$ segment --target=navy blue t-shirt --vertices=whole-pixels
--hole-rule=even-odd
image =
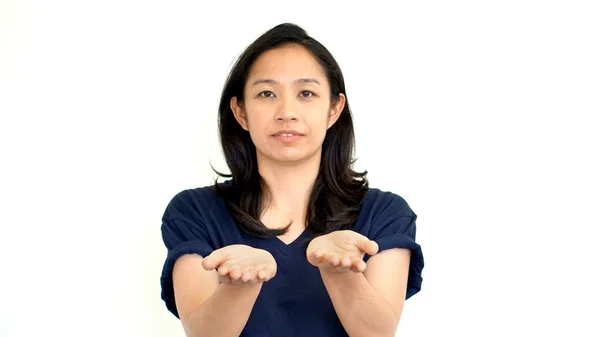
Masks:
[[[224,201],[211,186],[180,191],[170,202],[163,215],[161,228],[163,240],[168,252],[161,275],[161,296],[169,311],[179,318],[175,302],[172,278],[172,271],[176,259],[182,255],[192,253],[207,256],[214,250],[233,244],[243,244],[269,251],[277,263],[277,273],[274,278],[264,283],[243,331],[240,336],[348,336],[338,318],[318,270],[307,261],[306,250],[311,230],[307,229],[294,241],[287,245],[278,238],[259,238],[250,236],[238,228]],[[411,250],[411,256],[406,299],[420,291],[424,261],[420,245],[415,242],[416,228],[416,215],[401,196],[371,187],[361,206],[360,215],[354,226],[353,230],[377,242],[381,251],[393,248],[407,248]],[[371,256],[365,254],[365,262]]]

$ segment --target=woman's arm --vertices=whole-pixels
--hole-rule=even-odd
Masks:
[[[262,287],[262,283],[258,283],[253,285],[242,286],[229,284],[220,284],[212,296],[194,310],[193,310],[188,319],[185,326],[186,335],[189,337],[204,336],[233,336],[238,337],[241,333],[247,322],[252,309]]]
[[[380,336],[393,337],[397,330],[405,299],[410,259],[410,250],[396,248],[383,251],[371,257],[367,263],[367,268],[363,273],[349,272],[341,273],[331,269],[320,268],[322,278],[338,316],[347,333],[352,337]]]
[[[246,324],[254,304],[260,292],[262,282],[246,285],[219,283],[219,277],[216,270],[205,270],[202,265],[203,258],[195,253],[181,256],[176,262],[173,271],[174,290],[178,313],[187,337],[204,336],[221,336],[228,337],[239,336]]]

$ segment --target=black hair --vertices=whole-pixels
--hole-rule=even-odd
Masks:
[[[241,229],[248,234],[259,237],[270,237],[282,235],[287,232],[289,225],[277,229],[267,228],[260,220],[263,209],[265,182],[259,174],[255,147],[248,132],[241,127],[235,118],[230,106],[230,99],[235,96],[240,103],[244,101],[244,88],[251,68],[255,61],[262,53],[286,44],[297,44],[307,49],[321,65],[330,84],[332,104],[336,103],[341,92],[347,96],[342,71],[330,52],[319,42],[307,34],[304,29],[294,24],[287,23],[278,25],[262,34],[241,54],[231,70],[224,86],[220,100],[218,116],[219,134],[223,153],[231,174],[221,173],[213,169],[219,176],[232,179],[228,184],[215,182],[214,189],[225,201],[228,208]],[[350,229],[358,218],[361,204],[368,191],[367,172],[357,173],[352,169],[355,141],[353,122],[349,104],[347,98],[344,107],[338,119],[327,131],[322,146],[320,168],[307,205],[306,222],[309,230],[318,235],[342,229]]]

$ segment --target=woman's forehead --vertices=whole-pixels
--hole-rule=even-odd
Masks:
[[[260,55],[254,63],[251,68],[248,79],[248,84],[252,85],[257,81],[262,81],[263,83],[282,84],[294,84],[300,82],[318,84],[323,84],[325,75],[321,66],[313,55],[302,46],[294,45],[287,45],[267,51]]]

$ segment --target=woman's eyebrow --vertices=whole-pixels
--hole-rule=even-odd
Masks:
[[[278,82],[272,79],[256,79],[252,84],[252,86],[255,86],[259,84],[279,84]],[[308,83],[315,83],[319,85],[320,85],[320,83],[317,79],[313,78],[300,78],[295,81],[295,84]]]

